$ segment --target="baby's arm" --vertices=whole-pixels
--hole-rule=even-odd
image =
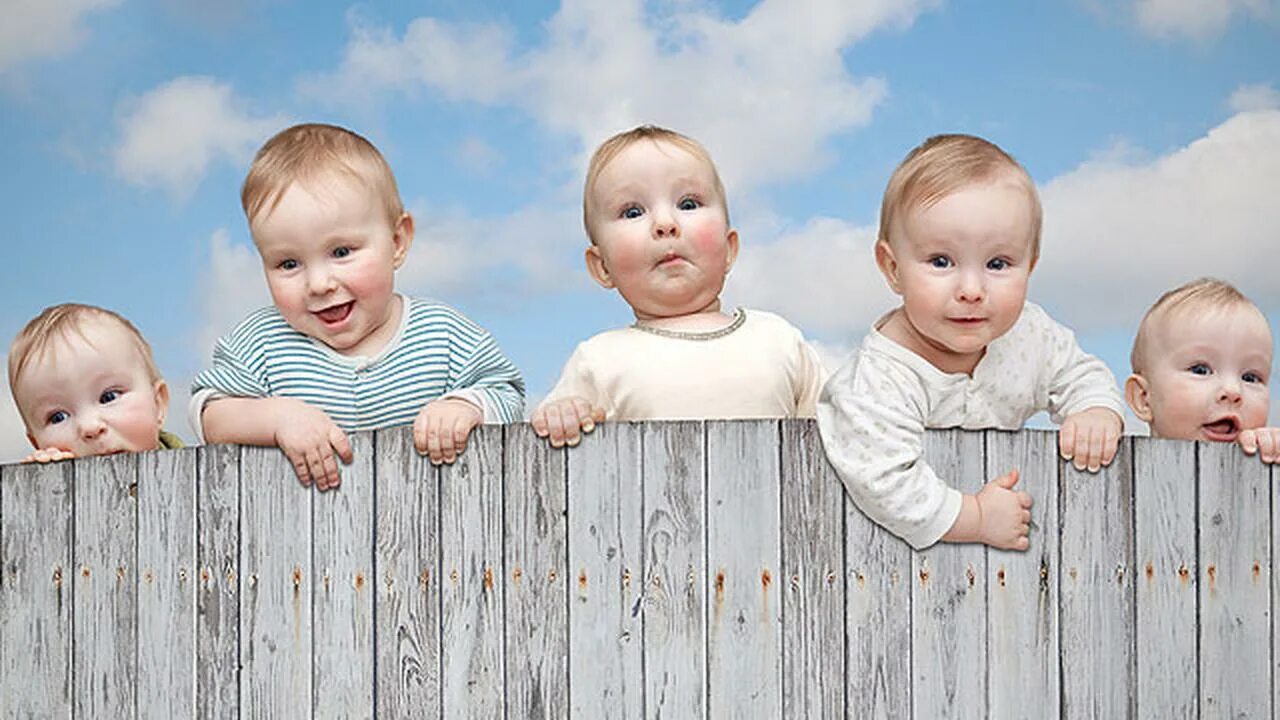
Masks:
[[[1049,318],[1037,308],[1040,318],[1044,323],[1045,356],[1048,367],[1048,408],[1054,420],[1060,422],[1059,447],[1062,457],[1071,461],[1078,470],[1096,471],[1113,461],[1123,429],[1123,403],[1114,376],[1101,360],[1084,352],[1079,346],[1072,331]]]
[[[1027,492],[1012,490],[1018,479],[1018,470],[1013,471],[990,482],[977,495],[963,495],[960,513],[955,522],[942,539],[949,542],[979,542],[1002,549],[1025,550],[1029,548],[1030,509],[1032,505],[1032,498]]]
[[[815,350],[803,337],[799,335],[798,340],[797,376],[798,396],[794,417],[805,418],[815,417],[817,401],[826,378],[826,372]]]
[[[1261,460],[1266,463],[1280,463],[1280,427],[1265,427],[1243,430],[1238,437],[1238,441],[1245,453],[1251,455],[1258,454]]]
[[[353,454],[348,439],[324,411],[296,399],[279,397],[263,398],[223,397],[206,402],[202,414],[204,438],[209,443],[230,443],[265,446],[278,446],[290,461],[300,482],[307,487],[314,481],[319,490],[337,487],[340,481],[338,468],[334,458],[335,451],[346,464],[352,462]]]

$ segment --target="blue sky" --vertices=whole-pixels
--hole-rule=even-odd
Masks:
[[[1072,0],[1014,3],[837,0],[737,2],[581,0],[511,3],[489,1],[350,4],[314,1],[50,0],[7,5],[0,35],[0,134],[7,257],[0,286],[0,337],[9,338],[46,305],[73,300],[111,307],[133,320],[149,338],[175,395],[168,426],[187,438],[185,391],[217,336],[267,297],[238,201],[239,183],[258,144],[295,120],[337,122],[363,132],[383,150],[418,221],[419,236],[398,282],[403,292],[445,299],[487,327],[524,371],[533,400],[547,391],[577,341],[631,319],[624,303],[590,283],[581,260],[580,189],[585,159],[603,137],[644,121],[674,126],[707,144],[724,176],[743,252],[726,289],[727,302],[779,311],[805,330],[833,364],[853,347],[870,323],[893,303],[870,259],[879,198],[888,175],[907,150],[932,133],[958,131],[984,134],[1020,158],[1040,185],[1046,212],[1043,256],[1029,293],[1124,378],[1131,335],[1142,312],[1162,290],[1205,273],[1234,281],[1280,326],[1280,286],[1274,263],[1280,239],[1280,5],[1274,0]],[[25,453],[20,422],[5,397],[0,408],[0,460]]]

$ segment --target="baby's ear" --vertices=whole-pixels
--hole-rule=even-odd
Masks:
[[[589,273],[598,284],[607,289],[612,289],[615,287],[601,251],[597,245],[592,244],[585,250],[585,260]]]
[[[1126,401],[1133,413],[1142,421],[1150,424],[1153,417],[1150,406],[1148,381],[1141,375],[1136,373],[1130,375],[1125,382],[1125,395]]]
[[[732,269],[739,251],[740,243],[738,234],[736,230],[730,229],[726,238],[727,252],[726,273]]]
[[[407,211],[402,213],[393,230],[393,267],[398,270],[403,263],[412,244],[414,237],[415,227],[412,215]]]
[[[162,427],[166,418],[170,400],[169,390],[166,382],[162,379],[157,379],[154,384],[154,393],[156,398],[158,419],[158,425]]]
[[[901,294],[901,290],[898,275],[898,264],[892,248],[887,242],[877,241],[875,248],[875,256],[876,262],[891,290],[896,294]]]

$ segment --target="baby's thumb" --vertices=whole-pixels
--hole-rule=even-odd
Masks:
[[[994,482],[1006,490],[1011,490],[1015,486],[1019,479],[1019,471],[1015,469],[1004,475],[999,477]]]
[[[353,461],[354,457],[352,449],[346,434],[340,429],[335,426],[330,430],[330,443],[339,456],[345,463],[349,464]]]

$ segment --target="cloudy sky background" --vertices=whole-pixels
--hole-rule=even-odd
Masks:
[[[388,157],[420,233],[397,283],[403,292],[446,300],[488,328],[525,373],[533,401],[547,391],[577,341],[631,320],[626,305],[590,282],[583,266],[579,190],[587,156],[603,137],[645,121],[670,126],[702,140],[720,166],[743,251],[726,289],[728,302],[779,311],[805,330],[834,365],[893,302],[874,266],[871,251],[880,193],[892,168],[910,148],[932,133],[961,131],[985,135],[1021,159],[1041,188],[1046,213],[1043,254],[1029,293],[1124,378],[1131,337],[1142,312],[1163,290],[1202,274],[1237,283],[1280,326],[1280,8],[1278,0],[1066,0],[1031,3],[966,3],[918,0],[762,0],[755,2],[572,0],[512,4],[485,0],[393,3],[155,0],[0,0],[0,128],[6,261],[0,271],[0,335],[6,342],[43,307],[68,300],[104,305],[132,319],[150,340],[175,395],[168,427],[191,440],[184,413],[189,379],[206,363],[213,341],[268,296],[237,199],[239,184],[255,149],[276,130],[301,120],[343,123],[370,137]],[[0,396],[0,461],[26,454],[22,425],[7,395]]]

